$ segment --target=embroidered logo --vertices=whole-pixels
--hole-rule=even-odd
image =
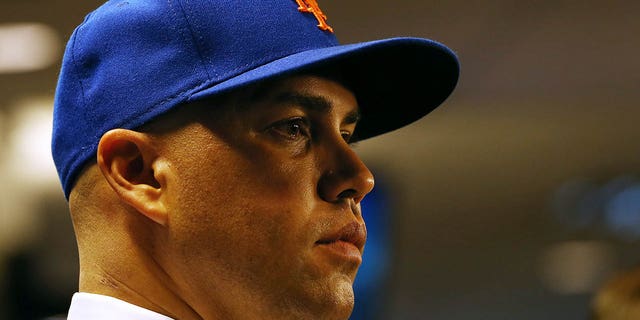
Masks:
[[[316,0],[296,0],[297,4],[299,5],[298,9],[300,12],[313,14],[317,20],[319,24],[317,25],[321,30],[333,33],[333,28],[328,25],[326,21],[327,17],[321,10],[318,5]]]

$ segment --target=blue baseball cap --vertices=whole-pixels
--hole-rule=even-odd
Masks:
[[[445,46],[432,40],[417,38],[396,38],[352,44],[340,45],[315,0],[111,0],[89,14],[73,33],[66,47],[55,97],[53,124],[52,154],[67,199],[79,173],[87,161],[95,157],[99,140],[104,133],[115,128],[134,129],[182,104],[213,96],[258,82],[310,70],[337,69],[349,79],[349,83],[358,100],[363,115],[356,131],[359,141],[393,130],[417,120],[441,104],[452,92],[458,80],[459,65],[455,54]]]

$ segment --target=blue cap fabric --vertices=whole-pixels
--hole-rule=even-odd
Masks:
[[[397,38],[340,46],[330,29],[321,28],[325,20],[314,1],[304,0],[111,0],[88,15],[82,24],[76,28],[67,45],[56,92],[53,125],[52,153],[65,194],[68,197],[77,176],[86,162],[95,156],[99,140],[104,133],[115,128],[134,129],[179,105],[245,86],[249,84],[314,68],[338,68],[348,78],[351,89],[355,92],[363,115],[356,132],[360,140],[396,129],[420,118],[435,108],[449,96],[457,82],[459,69],[457,58],[451,50],[434,41],[417,38]]]

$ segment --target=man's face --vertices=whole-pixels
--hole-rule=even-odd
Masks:
[[[315,76],[298,76],[278,82],[257,97],[249,99],[231,99],[230,106],[202,106],[194,112],[198,120],[183,126],[162,138],[162,153],[172,173],[166,180],[166,200],[169,217],[168,224],[155,249],[158,260],[174,283],[179,294],[202,316],[222,314],[227,318],[281,318],[346,319],[354,306],[352,284],[360,264],[366,233],[359,202],[374,187],[372,174],[353,151],[348,142],[356,127],[358,107],[354,95],[339,83]]]

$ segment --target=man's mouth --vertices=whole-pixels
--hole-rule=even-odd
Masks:
[[[316,244],[328,248],[334,254],[350,259],[361,261],[361,257],[366,239],[366,229],[363,224],[353,222],[346,225],[337,231],[330,234],[317,241]]]

